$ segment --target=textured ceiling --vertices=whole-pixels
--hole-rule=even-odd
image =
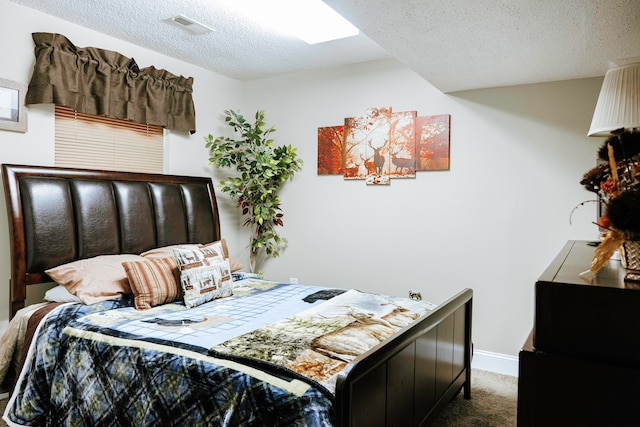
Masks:
[[[613,62],[640,61],[640,0],[324,0],[360,29],[362,35],[311,46],[276,29],[258,26],[237,12],[246,7],[243,0],[11,0],[17,3],[239,80],[259,79],[286,73],[332,67],[378,59],[393,57],[406,65],[443,92],[602,76]],[[213,33],[193,35],[167,22],[170,18],[181,14],[215,29]],[[83,48],[81,40],[71,40]]]

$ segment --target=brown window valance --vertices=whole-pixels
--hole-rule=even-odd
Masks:
[[[36,61],[33,74],[26,95],[26,104],[51,103],[68,107],[82,113],[99,115],[157,125],[174,130],[195,132],[195,110],[192,97],[193,78],[174,75],[166,70],[158,69],[152,66],[140,69],[134,60],[116,52],[90,47],[78,48],[65,37],[59,34],[47,33],[33,33]]]

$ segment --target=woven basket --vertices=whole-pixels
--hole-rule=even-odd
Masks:
[[[628,269],[635,270],[640,270],[640,241],[636,240],[625,240],[623,243],[621,253],[621,260],[622,266]]]

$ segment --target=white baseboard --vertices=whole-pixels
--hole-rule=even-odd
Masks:
[[[511,376],[518,377],[519,357],[508,355],[484,351],[475,349],[474,352],[472,362],[472,368],[476,369],[489,371]]]

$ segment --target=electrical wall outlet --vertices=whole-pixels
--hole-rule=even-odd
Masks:
[[[298,284],[298,278],[290,278],[290,284]]]

